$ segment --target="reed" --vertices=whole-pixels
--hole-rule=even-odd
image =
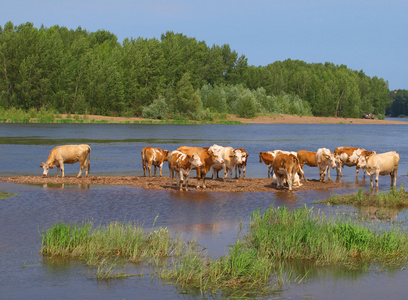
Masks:
[[[370,206],[401,209],[408,207],[408,193],[404,191],[402,183],[399,190],[392,188],[389,192],[372,195],[368,193],[364,193],[362,189],[359,190],[357,194],[341,195],[343,196],[335,195],[327,199],[315,202],[316,203],[321,203],[331,205],[338,205],[343,204],[361,206]]]
[[[404,229],[397,227],[392,227],[387,232],[373,226],[359,224],[351,219],[338,218],[329,220],[319,211],[315,211],[306,207],[290,212],[286,207],[276,208],[271,207],[261,216],[258,210],[252,214],[250,228],[247,238],[250,245],[262,256],[275,259],[296,260],[304,260],[311,261],[318,265],[336,264],[355,268],[363,264],[378,263],[382,265],[406,264],[408,256],[408,235]]]

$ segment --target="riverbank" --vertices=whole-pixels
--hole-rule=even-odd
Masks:
[[[354,118],[325,117],[301,116],[278,114],[280,115],[266,116],[259,116],[251,119],[241,118],[231,115],[229,115],[225,120],[215,120],[215,122],[220,122],[225,121],[226,123],[231,122],[229,123],[239,122],[245,124],[408,124],[408,122],[401,121]],[[164,122],[161,120],[147,119],[136,117],[116,117],[93,115],[78,115],[77,118],[83,119],[84,117],[88,120],[92,120],[95,122],[118,123],[126,123],[149,122],[155,123],[156,122]],[[62,118],[66,118],[68,115],[62,115]]]

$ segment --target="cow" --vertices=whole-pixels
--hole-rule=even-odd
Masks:
[[[274,159],[272,165],[274,171],[274,175],[277,179],[277,187],[283,186],[284,182],[287,181],[289,191],[291,191],[296,174],[299,168],[299,163],[297,158],[295,155],[291,154],[278,153]]]
[[[374,153],[376,151],[368,151],[362,148],[350,147],[339,147],[334,150],[334,151],[337,161],[337,176],[343,177],[342,176],[342,170],[341,170],[344,166],[345,165],[350,167],[351,166],[356,166],[356,178],[357,178],[359,171],[360,168],[357,166],[358,160],[360,156],[368,156]],[[363,169],[363,173],[365,177],[365,172]]]
[[[230,183],[232,180],[232,172],[237,164],[242,164],[242,151],[236,151],[231,147],[227,147],[221,146],[214,144],[213,146],[209,147],[209,151],[211,151],[216,154],[219,154],[222,158],[223,162],[219,163],[215,162],[212,166],[213,170],[213,179],[215,179],[218,170],[223,170],[224,172],[223,180],[225,181],[229,172],[230,176]]]
[[[398,153],[394,151],[379,154],[375,153],[367,156],[360,156],[357,165],[359,168],[363,168],[370,177],[371,187],[373,187],[373,176],[375,175],[376,186],[378,189],[378,183],[379,175],[391,175],[391,186],[396,186],[397,174],[400,157]]]
[[[268,167],[268,177],[269,179],[272,171],[273,171],[272,166],[273,161],[275,157],[276,156],[268,152],[259,152],[259,163],[260,163],[264,162],[267,167]]]
[[[303,150],[299,150],[297,153],[297,157],[299,161],[300,167],[303,171],[303,168],[305,164],[311,167],[317,167],[316,160],[316,152]],[[303,178],[306,180],[305,176],[303,174]]]
[[[297,156],[297,153],[292,151],[272,150],[274,151],[263,152],[259,152],[259,161],[260,163],[264,162],[268,168],[268,178],[270,178],[270,175],[273,174],[273,170],[272,165],[273,160],[276,156],[278,153],[291,154]]]
[[[336,160],[333,153],[328,149],[326,148],[319,148],[316,153],[315,160],[317,165],[319,169],[320,178],[320,182],[325,182],[326,172],[328,175],[328,180],[331,180],[330,175],[330,167],[335,169],[336,165]]]
[[[163,150],[159,148],[148,147],[144,147],[141,152],[143,168],[144,173],[144,177],[146,177],[146,169],[148,169],[149,175],[150,178],[151,176],[151,170],[152,164],[154,167],[154,176],[156,176],[156,170],[158,166],[159,170],[160,177],[162,177],[162,167],[164,162],[168,161],[169,154],[169,150]]]
[[[52,149],[46,162],[42,162],[40,166],[43,170],[43,177],[46,177],[50,169],[53,169],[55,165],[57,168],[57,178],[60,169],[61,171],[61,177],[64,178],[64,164],[73,164],[79,161],[80,165],[80,169],[77,178],[81,177],[81,173],[85,167],[85,177],[87,177],[90,170],[90,159],[91,149],[89,145],[83,144],[78,145],[66,145],[58,146]]]
[[[236,152],[241,152],[241,155],[242,163],[235,166],[235,178],[241,178],[241,172],[242,174],[242,178],[245,179],[245,175],[247,163],[248,156],[249,156],[246,150],[242,148],[238,148],[237,147]],[[239,173],[239,177],[238,175]]]
[[[194,169],[197,169],[197,179],[198,181],[197,188],[199,188],[199,180],[202,179],[202,188],[204,189],[206,188],[205,181],[206,175],[210,170],[215,161],[219,163],[223,161],[223,159],[217,154],[208,149],[197,147],[182,146],[177,149],[177,150],[183,153],[190,155],[194,154],[192,153],[197,153],[200,157],[200,159],[203,165],[200,167]]]
[[[200,157],[197,153],[193,153],[191,156],[183,153],[179,151],[175,150],[169,154],[168,163],[170,175],[170,186],[172,186],[175,171],[176,175],[177,186],[181,192],[182,190],[182,183],[184,180],[185,186],[185,190],[188,191],[188,180],[190,173],[193,168],[200,168],[203,164],[200,159]]]

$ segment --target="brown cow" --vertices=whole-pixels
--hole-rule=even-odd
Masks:
[[[270,152],[259,152],[259,162],[262,163],[263,161],[268,168],[268,178],[270,178],[270,176],[273,170],[272,168],[272,164],[275,157],[275,154],[273,154]]]
[[[311,167],[317,167],[316,161],[315,156],[316,158],[316,152],[309,151],[303,150],[299,150],[297,153],[297,157],[299,161],[300,167],[303,171],[303,168],[305,164]],[[303,178],[306,180],[305,176],[303,174]]]
[[[246,150],[242,148],[238,148],[237,147],[236,152],[241,152],[241,157],[242,163],[235,166],[235,178],[241,178],[241,172],[242,174],[242,178],[245,179],[245,175],[247,163],[248,156],[249,156]],[[239,176],[237,176],[237,173],[239,173]]]
[[[297,173],[299,169],[299,163],[297,158],[295,155],[291,154],[278,153],[273,161],[272,165],[274,173],[277,178],[277,186],[283,186],[285,179],[288,184],[289,191],[291,191],[294,180]]]
[[[194,152],[198,154],[203,165],[200,167],[194,169],[197,169],[197,178],[198,182],[197,185],[197,189],[199,186],[199,180],[202,179],[202,188],[206,188],[205,182],[206,174],[210,171],[212,164],[213,166],[214,161],[221,162],[222,160],[223,159],[211,151],[210,150],[199,147],[180,146],[177,150],[183,153],[187,154],[191,156]]]
[[[47,163],[42,162],[40,166],[43,170],[43,176],[47,176],[49,169],[53,169],[57,165],[57,178],[60,169],[61,171],[61,177],[64,178],[64,164],[73,164],[80,161],[80,170],[77,176],[77,178],[81,177],[81,174],[85,166],[85,177],[87,177],[90,170],[90,159],[91,149],[89,145],[83,144],[78,145],[68,145],[58,146],[52,149],[46,162]]]
[[[158,166],[159,170],[160,177],[162,177],[162,166],[164,162],[168,161],[169,154],[169,150],[163,150],[159,148],[148,147],[144,147],[141,152],[144,175],[146,178],[146,169],[148,169],[149,173],[149,177],[151,177],[151,170],[152,164],[154,167],[154,176],[156,176],[156,170]]]
[[[368,156],[372,154],[376,153],[376,151],[368,151],[362,148],[350,147],[339,147],[334,150],[334,152],[337,162],[337,176],[342,176],[342,171],[341,169],[345,166],[343,165],[350,166],[356,166],[356,178],[357,178],[360,167],[358,165],[358,161],[360,156]],[[365,177],[365,171],[363,168],[363,174]]]
[[[190,173],[193,168],[198,168],[203,165],[198,154],[194,152],[191,156],[176,150],[177,151],[172,151],[169,155],[168,163],[169,167],[170,175],[170,186],[172,186],[174,174],[176,171],[176,176],[177,186],[181,192],[182,189],[182,183],[184,180],[185,186],[185,190],[188,191],[188,180]],[[183,180],[183,175],[185,177]]]

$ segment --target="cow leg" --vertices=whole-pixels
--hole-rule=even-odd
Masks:
[[[158,166],[154,165],[154,175],[152,176],[156,177],[156,173],[157,167]]]
[[[330,173],[330,168],[328,165],[327,170],[328,177],[327,180],[331,180]]]
[[[79,172],[77,176],[77,178],[80,178],[81,176],[81,174],[84,168],[84,164],[82,163],[80,163],[80,168]]]
[[[356,166],[356,179],[358,177],[359,169],[360,168]]]
[[[174,171],[170,169],[169,172],[170,170],[169,174],[170,172],[170,187],[172,187],[172,184],[174,176]]]
[[[184,170],[180,169],[178,179],[179,177],[179,182],[178,186],[180,191],[182,191],[182,187],[184,180],[183,175],[183,171]]]
[[[380,170],[376,171],[376,179],[375,177],[376,184],[376,188],[378,188],[379,175],[379,171]]]
[[[395,186],[394,187],[396,186],[397,176],[397,170],[396,170],[392,172],[391,175],[391,186]]]
[[[143,159],[142,163],[143,165],[144,177],[146,177],[146,169],[147,169],[145,161]]]
[[[269,179],[271,174],[272,176],[272,169],[271,171],[272,167],[273,166],[268,166],[268,177]]]
[[[162,167],[163,163],[162,162],[159,166],[159,172],[161,178],[162,176]]]
[[[244,165],[242,169],[243,173],[243,174],[242,178],[245,179],[246,166]]]
[[[152,164],[150,161],[148,164],[149,177],[151,177],[151,170]]]

